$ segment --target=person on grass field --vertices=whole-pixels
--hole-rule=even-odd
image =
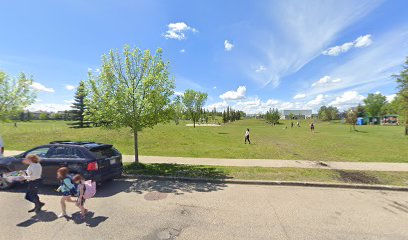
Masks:
[[[248,140],[249,144],[251,144],[250,139],[250,134],[249,129],[248,127],[245,133],[245,145]]]
[[[26,192],[25,199],[35,204],[34,208],[28,211],[29,212],[39,212],[45,204],[41,202],[38,195],[38,191],[42,181],[41,176],[42,178],[42,167],[40,163],[40,158],[36,155],[28,155],[23,161],[24,164],[28,165],[27,172],[26,170],[27,175],[25,179],[28,183],[27,191]]]

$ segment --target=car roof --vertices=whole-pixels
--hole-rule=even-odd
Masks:
[[[94,150],[96,149],[109,148],[113,146],[114,145],[108,144],[98,143],[94,142],[76,141],[54,141],[49,143],[51,144],[49,145],[55,145],[64,146],[68,145],[72,146],[76,146],[85,147],[85,148]]]

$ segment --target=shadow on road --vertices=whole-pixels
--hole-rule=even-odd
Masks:
[[[50,222],[54,221],[58,218],[56,214],[53,212],[46,211],[42,211],[35,214],[35,215],[30,218],[29,219],[17,224],[18,227],[28,227],[38,222]]]
[[[73,216],[67,218],[68,221],[72,220],[75,224],[84,224],[89,227],[96,227],[103,222],[105,222],[108,218],[109,217],[101,216],[96,216],[95,218],[95,213],[93,212],[89,212],[87,213],[85,218],[83,219],[82,220],[80,212],[77,212],[71,215]]]
[[[131,180],[120,179],[111,181],[105,183],[97,189],[96,198],[103,198],[110,197],[123,192],[128,193],[137,193],[141,194],[144,192],[154,192],[173,193],[177,194],[199,192],[211,192],[221,190],[227,186],[225,183],[217,182],[193,181],[162,180],[146,179],[135,179]],[[39,193],[41,199],[41,195],[61,196],[61,194],[55,190],[56,186],[45,185],[40,188]],[[26,184],[19,184],[14,187],[3,192],[25,193],[26,189]]]
[[[145,192],[154,192],[171,193],[178,194],[200,192],[211,192],[221,190],[226,187],[226,183],[208,182],[187,181],[167,180],[143,179],[137,179],[133,180],[121,181],[116,181],[112,182],[107,185],[97,193],[97,197],[106,197],[114,195],[120,192],[132,193],[136,193],[141,194]]]

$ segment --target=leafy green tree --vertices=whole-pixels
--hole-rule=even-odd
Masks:
[[[89,127],[90,123],[89,121],[85,121],[85,115],[87,108],[86,103],[85,105],[85,100],[87,96],[87,92],[85,84],[85,82],[81,80],[75,94],[74,101],[73,105],[70,107],[74,110],[71,110],[72,116],[75,121],[74,123],[69,123],[75,128],[80,128]]]
[[[368,95],[366,99],[364,99],[365,107],[366,110],[369,115],[375,117],[373,116],[378,116],[382,115],[382,112],[381,111],[387,101],[386,102],[386,97],[380,93],[376,94],[371,94],[373,93],[369,94]]]
[[[42,120],[49,120],[49,117],[47,113],[42,113],[39,115],[39,119]]]
[[[327,121],[339,119],[339,110],[335,107],[331,106],[327,107],[325,106],[321,106],[318,113],[318,116],[320,120]]]
[[[281,116],[278,110],[279,109],[269,109],[267,112],[265,118],[266,116],[266,121],[269,123],[274,124],[279,123],[279,121]]]
[[[4,72],[0,71],[0,119],[3,119],[7,116],[17,111],[22,110],[28,106],[35,102],[36,97],[36,93],[30,86],[32,85],[33,81],[32,77],[28,77],[22,72],[17,78],[11,78]]]
[[[397,82],[399,91],[397,95],[399,104],[400,114],[404,116],[405,128],[405,135],[408,135],[408,57],[407,57],[402,70],[398,75],[393,75]]]
[[[124,46],[123,52],[120,52],[111,50],[109,54],[103,56],[102,61],[101,73],[95,76],[89,71],[89,88],[88,92],[89,96],[86,102],[89,114],[86,118],[107,128],[115,128],[128,127],[132,130],[134,137],[135,162],[139,163],[138,144],[138,132],[145,128],[151,128],[160,123],[169,121],[172,115],[171,98],[174,93],[174,80],[169,78],[169,63],[162,60],[162,50],[159,48],[153,56],[149,50],[132,49],[128,46]]]
[[[174,100],[172,106],[173,104],[173,119],[177,126],[179,123],[180,119],[182,119],[184,112],[184,106],[181,99],[181,96],[176,96]]]
[[[347,113],[346,119],[346,123],[349,124],[350,124],[350,132],[352,127],[356,131],[355,126],[357,122],[357,118],[358,118],[357,116],[358,114],[356,110],[350,109]]]
[[[366,115],[366,110],[365,106],[364,106],[360,104],[359,104],[356,109],[357,113],[357,116],[360,117],[365,117]]]
[[[202,113],[202,109],[207,99],[208,95],[207,93],[199,92],[191,89],[187,89],[184,93],[183,98],[182,96],[182,101],[186,109],[186,110],[189,114],[190,119],[194,122],[193,123],[194,129],[196,123],[200,118]]]

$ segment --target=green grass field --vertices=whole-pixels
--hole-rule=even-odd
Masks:
[[[129,174],[178,177],[200,178],[213,179],[229,179],[252,180],[285,181],[317,182],[340,183],[375,184],[385,185],[404,186],[408,183],[408,172],[395,172],[373,171],[344,171],[328,169],[312,169],[290,168],[272,168],[250,167],[211,166],[199,166],[172,164],[143,164],[125,163],[125,173]]]
[[[408,138],[404,136],[402,127],[384,126],[357,126],[358,132],[350,132],[348,125],[330,122],[317,122],[315,133],[311,133],[308,127],[309,121],[301,121],[301,127],[284,129],[284,125],[270,126],[262,120],[251,119],[243,120],[217,127],[200,127],[194,128],[185,126],[186,122],[181,122],[179,126],[171,123],[142,131],[139,138],[140,154],[145,155],[223,158],[266,159],[294,159],[332,161],[390,162],[408,162]],[[123,154],[133,154],[133,138],[129,129],[107,130],[99,128],[77,129],[69,128],[65,122],[43,121],[35,121],[27,123],[19,123],[16,129],[12,123],[0,123],[0,133],[5,141],[7,150],[24,150],[56,140],[89,141],[94,141],[114,144]],[[244,130],[250,127],[252,144],[244,145]],[[283,123],[289,125],[289,121]]]

